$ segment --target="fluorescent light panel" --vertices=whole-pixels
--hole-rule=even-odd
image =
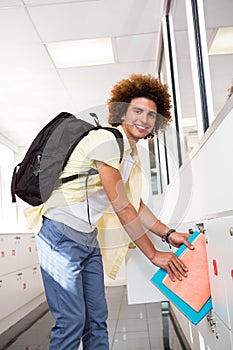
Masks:
[[[214,39],[211,45],[209,52],[210,55],[231,54],[233,53],[233,27],[220,27],[218,29]]]
[[[114,57],[111,38],[99,38],[95,39],[81,40],[70,41],[66,41],[50,43],[46,44],[49,53],[54,63],[57,68],[63,68],[83,66],[98,65],[105,64],[114,63]]]

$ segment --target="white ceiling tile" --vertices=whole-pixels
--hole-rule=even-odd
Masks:
[[[24,0],[24,3],[28,6],[36,6],[52,4],[54,5],[55,4],[65,3],[69,4],[73,2],[83,2],[88,3],[86,2],[102,1],[100,0]]]
[[[59,73],[63,81],[66,88],[76,105],[76,112],[82,111],[94,106],[106,105],[112,85],[119,80],[128,77],[131,73],[146,74],[154,74],[155,63],[152,61],[148,62],[134,62],[129,64],[125,63],[117,64],[112,64],[101,66],[87,68],[67,69],[60,70]]]
[[[143,33],[158,32],[160,27],[160,20],[162,9],[162,0],[156,1],[152,0],[146,1],[137,1],[137,6],[135,6],[135,0],[117,0],[86,2],[72,2],[65,4],[58,4],[47,6],[28,7],[28,10],[35,25],[43,41],[47,43],[55,41],[102,37],[111,36],[111,37]]]
[[[31,22],[25,9],[21,7],[20,8],[0,9],[0,41],[1,45],[6,44],[8,45],[13,44],[22,43],[29,44],[37,42],[41,42]],[[1,49],[1,55],[2,53],[2,47]]]
[[[4,8],[8,9],[12,7],[16,7],[23,6],[23,4],[21,0],[1,0],[0,3],[0,8]]]
[[[139,61],[156,60],[156,54],[158,35],[159,34],[151,33],[149,34],[143,34],[139,35],[127,36],[119,38],[116,38],[116,42],[117,52],[119,62],[132,62]]]

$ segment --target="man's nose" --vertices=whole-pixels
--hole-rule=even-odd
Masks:
[[[140,117],[140,121],[146,123],[148,122],[148,113],[147,115],[146,111],[142,113],[141,113]]]

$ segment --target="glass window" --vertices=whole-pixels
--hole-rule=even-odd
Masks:
[[[149,139],[148,142],[149,153],[150,165],[151,177],[152,195],[156,195],[159,193],[158,188],[158,177],[157,172],[156,161],[155,148],[154,139]]]
[[[233,82],[233,28],[233,0],[205,0],[203,2],[207,41],[211,84],[213,99],[213,104],[214,114],[216,117],[223,107],[229,97]]]
[[[190,152],[198,142],[197,121],[196,114],[195,101],[195,97],[193,83],[191,64],[188,36],[187,20],[186,15],[185,0],[180,0],[175,2],[175,6],[172,12],[174,29],[175,44],[177,61],[178,78],[180,95],[181,112],[182,118],[183,137],[184,147],[187,152]]]

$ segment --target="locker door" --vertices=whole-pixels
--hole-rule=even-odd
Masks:
[[[233,226],[233,216],[212,219],[205,222],[206,234],[208,241],[207,249],[209,261],[211,291],[213,299],[213,307],[214,311],[225,324],[231,329],[233,329],[233,254],[232,256],[233,248],[233,235],[230,233]]]
[[[35,242],[35,236],[32,234],[28,234],[30,235],[24,235],[22,236],[24,244],[23,243],[24,248],[24,252],[25,262],[27,266],[38,264],[38,259],[36,247]]]
[[[7,234],[2,234],[0,237],[0,274],[3,275],[19,270],[38,263],[38,259],[37,254],[35,243],[35,239],[34,235],[30,234],[17,235]]]
[[[215,348],[216,350],[223,349],[233,349],[232,334],[228,328],[227,330],[227,328],[223,322],[219,319],[217,315],[215,315],[216,324],[215,337],[215,342],[216,346]]]
[[[24,288],[24,277],[23,270],[19,270],[18,272],[9,274],[1,277],[0,300],[1,298],[1,319],[2,319],[14,312],[16,310],[23,306],[25,302],[25,300],[23,296]]]
[[[34,266],[24,269],[5,275],[0,277],[0,290],[1,310],[0,319],[2,319],[14,312],[21,307],[32,300],[40,295],[43,291],[42,278],[41,279],[40,269],[38,265],[34,265]]]
[[[40,271],[39,265],[35,265],[31,267],[24,270],[25,282],[25,287],[26,291],[25,295],[25,302],[28,302],[32,300],[43,292],[43,288],[42,277]]]

